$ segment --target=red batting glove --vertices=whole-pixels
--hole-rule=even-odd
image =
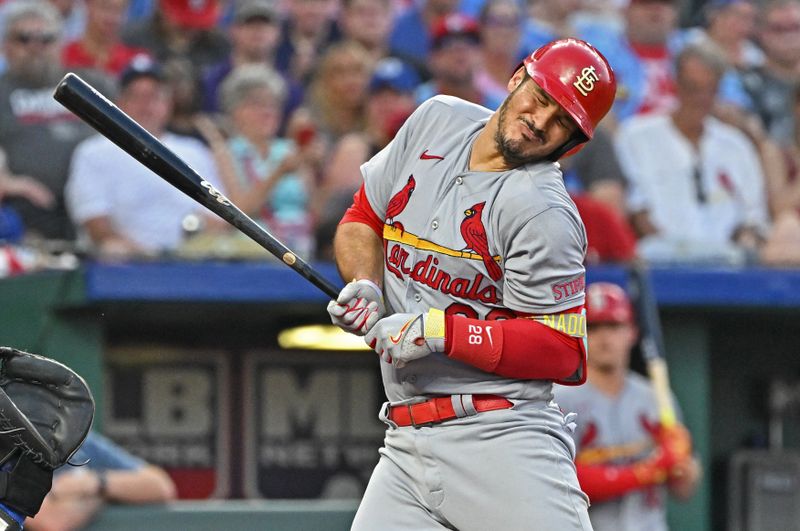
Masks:
[[[682,424],[675,424],[668,427],[661,425],[656,433],[655,438],[658,445],[666,449],[674,456],[676,461],[682,461],[690,457],[692,453],[692,448],[691,437],[687,429]]]
[[[632,470],[641,486],[663,484],[670,478],[670,471],[677,461],[676,457],[666,448],[662,446],[657,446],[647,458],[632,466]]]

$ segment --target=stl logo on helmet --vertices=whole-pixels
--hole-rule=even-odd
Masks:
[[[576,77],[576,80],[573,84],[580,93],[585,97],[595,88],[595,82],[600,81],[594,66],[589,66],[582,69],[580,75]]]

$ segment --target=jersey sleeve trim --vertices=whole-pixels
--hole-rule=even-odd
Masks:
[[[364,224],[370,227],[376,234],[379,238],[383,239],[383,222],[377,215],[372,208],[367,198],[363,182],[361,186],[354,196],[353,204],[347,210],[343,216],[339,224],[355,222]]]

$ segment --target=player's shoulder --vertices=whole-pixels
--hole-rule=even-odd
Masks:
[[[503,202],[505,210],[513,214],[515,218],[522,222],[537,216],[548,210],[555,209],[577,214],[577,208],[567,192],[560,167],[557,163],[547,162],[529,164],[510,172],[507,183],[500,189],[499,198]]]
[[[419,106],[419,110],[425,113],[440,115],[446,115],[450,118],[476,122],[486,120],[494,112],[489,109],[478,104],[467,101],[454,96],[444,95],[437,95],[428,99]]]

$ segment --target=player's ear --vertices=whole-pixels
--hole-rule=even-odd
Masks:
[[[512,92],[521,84],[525,77],[525,73],[524,69],[521,65],[510,79],[507,86],[509,92]]]

